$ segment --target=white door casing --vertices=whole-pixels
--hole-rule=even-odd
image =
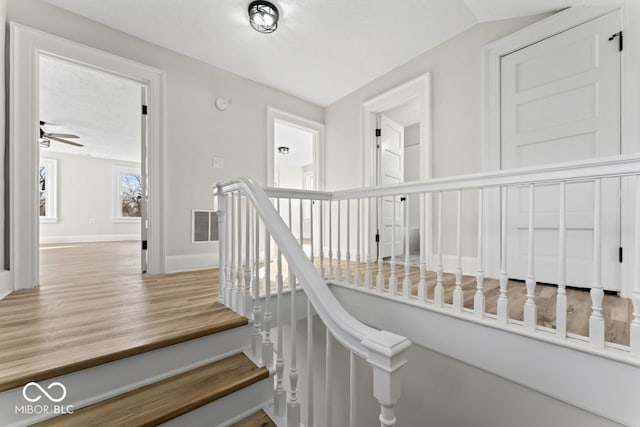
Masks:
[[[620,154],[620,52],[617,38],[609,40],[610,36],[621,31],[620,14],[616,11],[597,18],[501,58],[501,169],[509,169]],[[567,184],[567,285],[587,288],[592,284],[593,234],[593,183]],[[546,186],[535,189],[535,276],[538,282],[556,283],[558,274],[557,253],[559,210],[559,186]],[[618,290],[620,281],[618,250],[620,243],[620,179],[603,180],[602,227],[602,264],[605,290]],[[508,212],[508,269],[510,277],[523,279],[527,276],[528,226],[528,187],[510,190]]]
[[[404,128],[381,113],[380,120],[381,135],[379,139],[378,150],[379,160],[378,185],[398,184],[404,182]],[[380,249],[382,257],[397,256],[403,254],[402,225],[404,216],[400,197],[385,197],[381,199],[379,232],[381,236],[381,242]]]

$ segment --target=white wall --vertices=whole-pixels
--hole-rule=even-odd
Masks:
[[[451,358],[415,345],[407,353],[408,363],[402,370],[402,394],[396,409],[398,426],[476,427],[529,427],[552,426],[610,427],[621,425]],[[332,370],[332,426],[349,426],[349,353],[333,339],[331,356]],[[378,425],[379,405],[372,395],[372,369],[366,361],[356,358],[356,377],[357,427]],[[314,396],[316,425],[325,425],[325,363],[326,345],[324,324],[314,317]],[[307,400],[306,319],[297,323],[298,362],[300,377],[298,387],[302,404],[303,421],[305,419]],[[285,348],[289,348],[289,328],[285,327]]]
[[[324,122],[324,112],[322,108],[284,93],[123,33],[38,0],[8,0],[8,19],[56,35],[161,69],[166,72],[166,117],[164,121],[166,128],[166,181],[167,265],[168,269],[188,269],[213,265],[212,245],[192,245],[190,237],[190,217],[192,208],[210,208],[212,204],[210,184],[237,176],[248,176],[263,184],[266,176],[266,109],[268,105],[320,122]],[[215,109],[213,103],[216,96],[224,96],[232,99],[233,103],[227,111],[220,112]],[[225,169],[212,169],[211,162],[214,153],[225,158]]]
[[[140,168],[140,163],[118,161],[84,156],[73,155],[41,150],[41,159],[57,159],[57,215],[59,219],[57,223],[40,223],[40,230],[41,243],[48,243],[86,241],[131,240],[140,238],[140,223],[114,223],[112,219],[113,215],[114,167]]]
[[[485,45],[541,19],[542,15],[479,24],[393,70],[332,104],[326,108],[327,166],[326,186],[329,190],[357,187],[363,185],[363,169],[361,107],[363,102],[375,96],[427,72],[431,72],[432,90],[433,156],[432,160],[434,177],[473,173],[481,170],[481,49]],[[476,236],[475,195],[467,194],[462,202],[469,208],[464,209],[464,236]],[[455,232],[455,197],[446,198],[444,225],[445,236]],[[474,237],[463,240],[463,255],[475,255]],[[455,237],[443,241],[445,253],[455,253]]]

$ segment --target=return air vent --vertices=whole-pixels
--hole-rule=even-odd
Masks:
[[[212,210],[208,210],[192,209],[192,243],[208,243],[218,241],[218,220],[216,212]]]

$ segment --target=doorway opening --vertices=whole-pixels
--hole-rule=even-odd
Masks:
[[[139,82],[80,64],[41,54],[39,58],[39,111],[40,125],[38,177],[39,183],[39,233],[40,253],[39,284],[46,287],[69,283],[71,278],[107,271],[128,275],[147,271],[146,248],[140,243],[146,239],[146,182],[147,178],[145,160],[147,127],[141,104],[145,105],[146,87]]]
[[[430,102],[430,74],[427,73],[377,96],[363,103],[363,121],[364,185],[385,185],[431,178],[431,125]],[[425,237],[431,228],[430,211],[431,201],[427,196],[422,203],[420,197],[417,195],[408,197],[388,197],[379,200],[374,209],[368,214],[371,222],[377,224],[375,236],[365,236],[371,253],[375,253],[378,257],[387,259],[401,257],[405,258],[405,242],[407,227],[409,232],[409,260],[419,262],[420,249],[423,245],[423,255],[429,259],[430,249]],[[404,213],[408,206],[409,218],[407,222]]]

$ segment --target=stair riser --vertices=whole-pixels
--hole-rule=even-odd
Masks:
[[[272,400],[274,379],[271,375],[270,377],[239,390],[213,402],[203,406],[176,418],[166,423],[160,425],[164,427],[182,427],[186,426],[193,427],[228,426],[234,422],[238,421],[266,406]]]
[[[72,405],[75,410],[139,387],[167,378],[220,359],[243,350],[250,343],[251,324],[148,352],[47,380],[39,383],[43,388],[56,381],[61,383],[66,387],[67,397],[57,405]],[[15,407],[29,404],[22,395],[22,387],[0,393],[0,425],[8,427],[26,426],[50,418],[51,414],[30,415],[16,414]],[[44,397],[32,405],[45,404],[54,405]],[[36,389],[30,391],[30,395],[36,396]]]

